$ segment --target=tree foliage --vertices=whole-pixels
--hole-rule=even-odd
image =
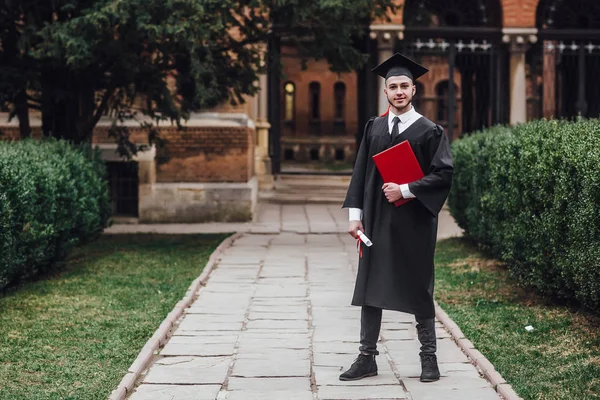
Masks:
[[[359,67],[367,57],[354,46],[354,40],[367,32],[366,27],[371,19],[384,17],[388,10],[394,10],[393,0],[355,0],[351,2],[337,0],[82,0],[0,0],[0,102],[20,119],[22,136],[27,136],[29,129],[27,115],[29,108],[41,109],[44,134],[80,142],[88,141],[101,116],[109,114],[117,118],[125,118],[141,112],[155,120],[179,120],[186,117],[191,110],[204,109],[224,101],[241,102],[243,95],[256,93],[258,75],[268,68],[278,71],[279,65],[267,65],[264,60],[264,44],[274,37],[296,47],[301,58],[327,58],[334,70],[345,71]]]

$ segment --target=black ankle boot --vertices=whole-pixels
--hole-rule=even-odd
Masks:
[[[371,377],[377,375],[377,365],[375,359],[375,355],[369,355],[359,354],[359,355],[354,362],[350,368],[345,372],[340,375],[339,379],[342,381],[348,381],[359,380],[366,377]]]
[[[435,354],[420,354],[422,372],[420,378],[420,382],[432,382],[436,381],[440,379],[440,374],[437,362],[437,358]]]
[[[422,371],[420,378],[421,382],[433,382],[439,380],[440,374],[435,353],[437,348],[436,344],[435,321],[433,318],[422,318],[416,317],[418,338],[421,344],[421,350],[420,355]]]

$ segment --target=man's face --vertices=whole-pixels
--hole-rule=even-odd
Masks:
[[[412,102],[413,97],[415,94],[416,89],[412,81],[409,77],[403,75],[401,76],[392,76],[386,80],[386,86],[384,90],[390,104],[397,109],[402,109]]]

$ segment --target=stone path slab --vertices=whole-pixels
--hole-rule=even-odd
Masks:
[[[221,385],[187,385],[183,386],[177,385],[159,385],[141,384],[136,390],[134,397],[131,397],[140,400],[171,400],[175,399],[180,400],[190,400],[211,399],[215,399],[218,395],[221,389]]]
[[[418,381],[420,369],[414,317],[406,314],[384,311],[378,358],[379,376],[355,382],[340,382],[337,376],[350,366],[357,354],[360,325],[360,308],[350,306],[357,264],[355,243],[346,233],[311,234],[292,232],[323,229],[347,224],[328,208],[319,215],[320,222],[313,219],[281,225],[291,231],[274,234],[244,234],[222,254],[206,285],[199,290],[195,302],[188,308],[166,344],[157,354],[154,362],[139,380],[139,384],[129,398],[135,400],[158,399],[183,400],[196,399],[231,400],[273,399],[278,400],[426,399],[499,400],[499,396],[487,381],[483,379],[442,326],[438,324],[438,355],[442,377],[439,382],[425,384]],[[299,212],[297,206],[289,205],[278,209],[284,216]]]

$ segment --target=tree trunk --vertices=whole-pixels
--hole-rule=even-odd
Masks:
[[[94,88],[89,85],[78,83],[78,77],[69,70],[61,71],[45,71],[42,75],[42,121],[44,136],[48,136],[67,140],[75,144],[90,142],[93,130],[95,124],[90,123],[94,118]],[[57,81],[61,86],[56,85]]]
[[[104,104],[96,105],[95,100],[95,90],[94,86],[85,82],[80,82],[78,86],[77,99],[79,100],[75,103],[79,106],[77,116],[77,129],[81,142],[90,142],[91,144],[94,129],[100,117],[96,118],[95,119],[97,111],[101,116],[103,110],[97,110]]]
[[[11,24],[6,27],[6,36],[2,42],[4,61],[9,68],[13,68],[19,73],[18,77],[14,76],[11,82],[5,82],[10,85],[14,85],[10,90],[13,96],[12,102],[15,107],[16,114],[19,121],[20,138],[25,138],[30,137],[31,133],[29,117],[29,111],[26,92],[27,88],[27,80],[23,72],[24,68],[22,64],[24,59],[20,54],[17,44],[20,38],[20,35],[17,30],[15,24]]]
[[[24,87],[15,97],[14,106],[15,104],[16,114],[19,121],[19,125],[20,135],[21,139],[27,138],[31,136],[31,131],[29,115],[29,109],[27,101],[27,95]]]
[[[53,137],[59,139],[64,139],[75,143],[79,143],[78,134],[72,111],[72,103],[64,99],[57,100],[51,98],[53,91],[43,87],[43,91],[48,93],[43,93],[42,98],[46,97],[43,102],[42,107],[42,120],[44,136]]]

